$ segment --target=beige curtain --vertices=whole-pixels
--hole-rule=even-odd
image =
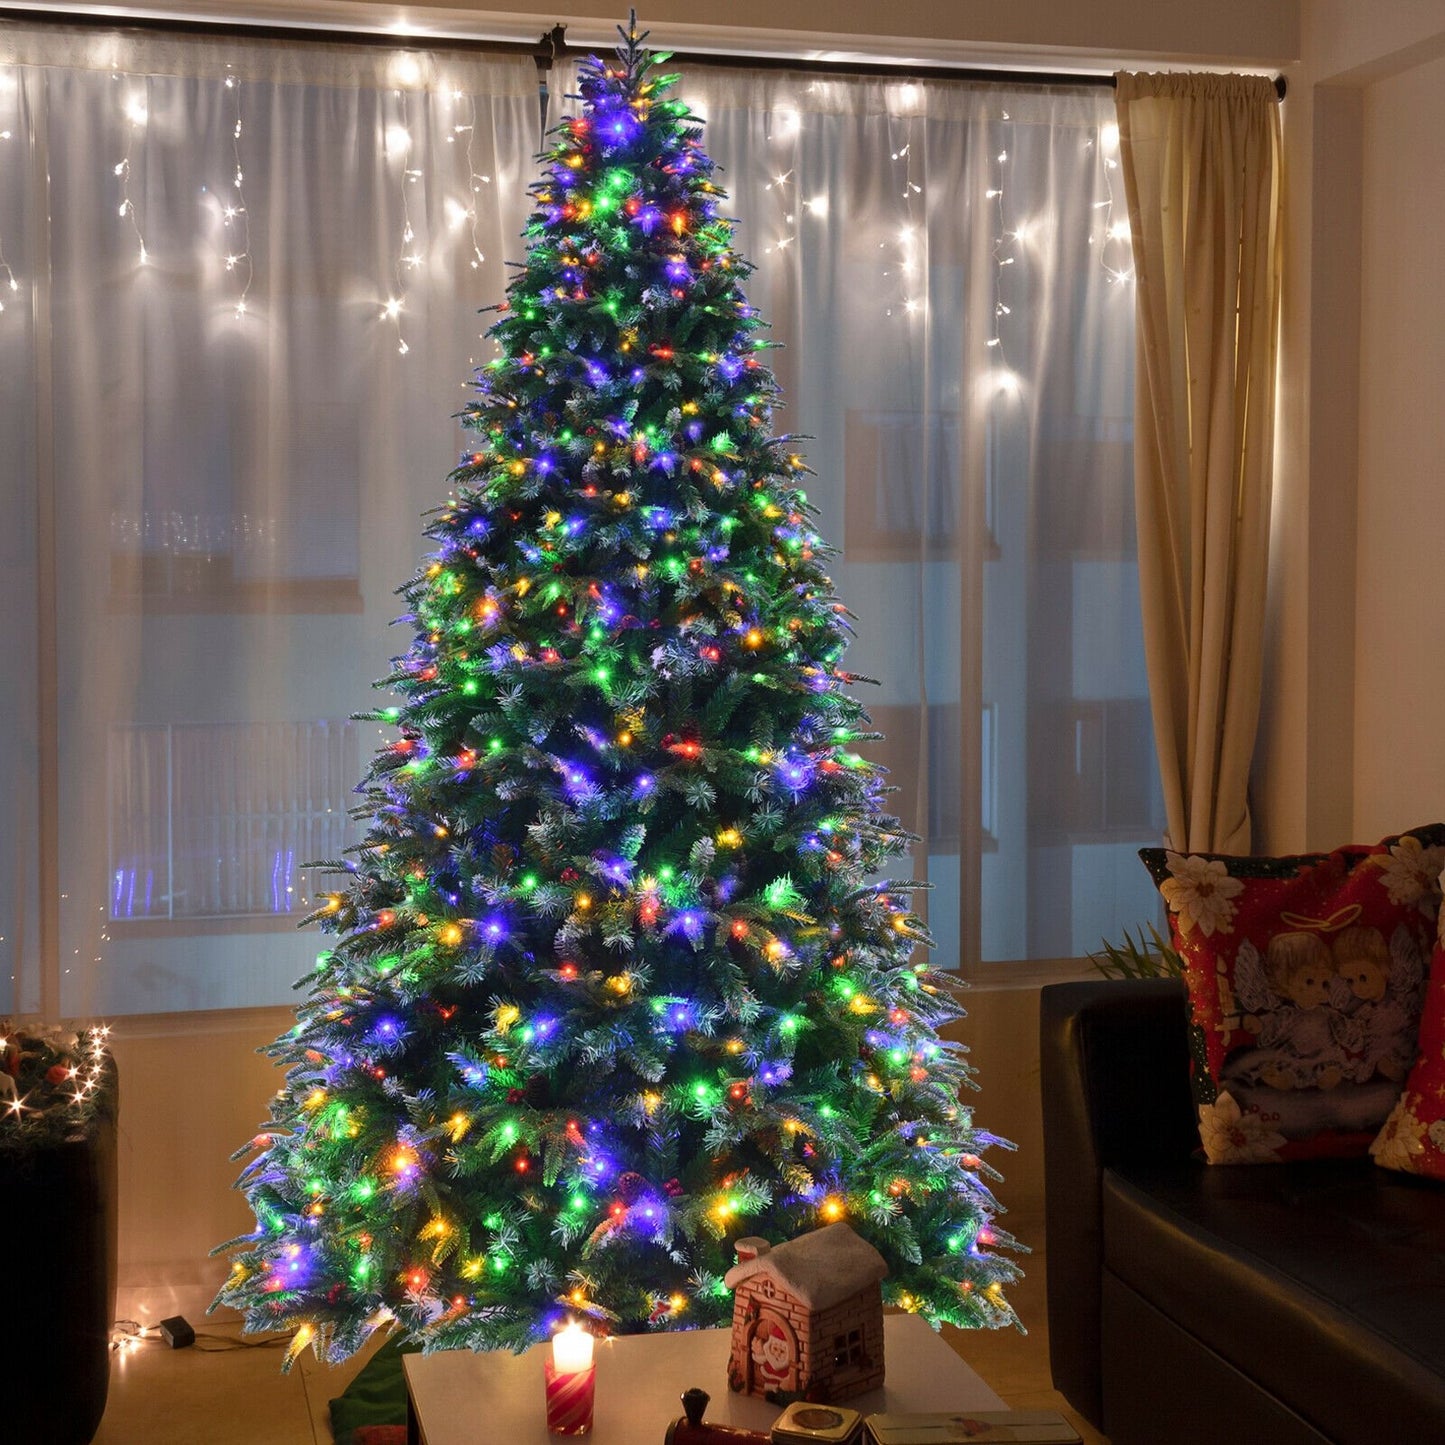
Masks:
[[[1280,135],[1278,102],[1272,81],[1264,77],[1119,74],[1117,108],[1137,285],[1136,498],[1146,654],[1154,725],[1167,811],[1167,844],[1182,851],[1249,852],[1250,832],[1247,785],[1259,709],[1271,478],[1280,260]]]

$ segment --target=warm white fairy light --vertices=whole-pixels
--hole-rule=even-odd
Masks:
[[[922,193],[922,186],[913,180],[911,170],[911,141],[890,155],[894,161],[904,160],[908,162],[902,193],[906,200],[912,197]]]
[[[1112,176],[1119,166],[1120,131],[1117,122],[1109,122],[1100,127],[1096,143],[1092,139],[1085,143],[1086,148],[1096,150],[1100,182],[1105,193],[1103,198],[1094,202],[1092,208],[1098,215],[1098,227],[1090,233],[1089,244],[1094,246],[1109,284],[1128,284],[1134,278],[1131,233],[1127,218],[1115,216],[1116,199]]]
[[[18,291],[19,283],[5,257],[3,247],[3,239],[0,239],[0,284],[12,292]],[[4,300],[0,297],[0,313],[4,313],[5,307]]]
[[[55,1051],[63,1056],[68,1054],[76,1062],[58,1066],[53,1066],[46,1074],[46,1082],[56,1086],[67,1085],[69,1091],[60,1096],[76,1109],[89,1104],[101,1088],[108,1052],[109,1026],[100,1026],[76,1035],[72,1044],[65,1046],[55,1044]],[[11,1074],[0,1072],[5,1088],[0,1100],[5,1112],[0,1115],[0,1122],[19,1121],[29,1115],[28,1125],[34,1126],[37,1118],[44,1124],[47,1105],[29,1103],[33,1091],[19,1095]],[[27,1041],[23,1030],[18,1040],[12,1037],[0,1037],[0,1053],[7,1051],[13,1044],[23,1049]],[[42,1030],[40,1038],[52,1038],[59,1033],[55,1030]]]
[[[121,1329],[117,1329],[112,1332],[110,1345],[112,1349],[123,1358],[133,1353],[142,1347],[143,1338],[140,1333],[132,1333]]]
[[[468,119],[453,124],[453,133],[446,139],[453,144],[457,135],[465,136],[463,163],[467,174],[468,204],[465,217],[470,223],[469,235],[471,244],[469,263],[472,269],[478,269],[486,258],[481,249],[478,232],[478,209],[476,198],[484,186],[492,184],[491,176],[477,172],[473,156],[473,143],[476,127],[476,102],[474,96],[468,96],[459,89],[453,91],[453,100],[459,104],[465,97],[468,103]]]
[[[985,199],[992,203],[995,216],[995,233],[992,251],[994,262],[994,323],[991,336],[985,345],[995,353],[997,370],[1002,374],[1014,375],[1008,368],[1002,337],[1002,322],[1013,312],[1005,297],[1004,280],[1007,268],[1016,264],[1018,258],[1015,249],[1020,239],[1019,227],[1010,224],[1006,207],[1009,154],[1008,146],[1002,146],[994,158],[995,174],[985,192]],[[1011,115],[1005,110],[1000,112],[1002,124],[1011,124]]]
[[[926,251],[927,232],[917,224],[915,199],[923,195],[923,188],[914,176],[912,145],[913,121],[921,106],[923,93],[920,87],[910,85],[902,87],[897,103],[889,106],[890,114],[903,122],[906,127],[902,144],[890,152],[891,160],[903,168],[903,180],[898,192],[904,203],[905,220],[896,233],[896,248],[893,266],[882,273],[886,279],[895,269],[901,279],[901,294],[896,304],[906,318],[917,318],[927,313],[926,299],[911,293],[920,272],[920,241]],[[885,316],[893,316],[895,304],[885,306]],[[888,243],[880,242],[880,249]]]
[[[776,191],[779,197],[780,225],[781,235],[762,247],[763,255],[786,251],[797,240],[796,215],[786,194],[788,188],[797,186],[795,167],[777,171],[764,186],[764,191]],[[791,106],[774,107],[769,120],[768,139],[775,142],[795,144],[801,129],[801,115]]]
[[[402,161],[400,198],[401,224],[398,254],[394,269],[396,292],[385,304],[381,317],[393,323],[396,329],[398,354],[406,356],[410,349],[402,330],[401,317],[406,289],[406,273],[420,266],[425,258],[414,249],[416,238],[410,215],[408,187],[423,179],[422,169],[406,164],[412,145],[408,90],[399,87],[395,92],[400,108],[400,120],[387,126],[383,134],[384,153]],[[394,63],[392,74],[395,79],[409,73],[402,62],[416,58],[402,55]]]
[[[420,58],[413,52],[399,52],[390,59],[389,78],[396,87],[408,89],[414,88],[422,83],[423,73]]]
[[[0,286],[11,292],[16,292],[19,288],[19,283],[4,255],[3,237],[0,237]],[[8,128],[0,129],[0,142],[9,142],[12,138],[12,131]],[[4,295],[0,295],[0,314],[5,311]]]
[[[222,212],[223,225],[229,227],[236,222],[240,247],[225,256],[226,271],[238,273],[241,284],[234,303],[235,315],[239,318],[246,316],[249,291],[254,279],[254,269],[250,251],[249,215],[246,207],[243,187],[244,179],[241,151],[243,128],[241,84],[228,64],[224,84],[234,97],[234,119],[232,129],[232,187],[234,194],[232,201],[224,206]]]
[[[138,133],[144,130],[148,122],[148,109],[142,92],[132,91],[125,98],[121,107],[127,124],[125,153],[112,169],[120,181],[119,217],[129,221],[137,242],[139,264],[146,265],[149,259],[144,236],[135,204],[130,192],[130,183],[132,171],[132,156]],[[117,74],[114,79],[121,80]]]

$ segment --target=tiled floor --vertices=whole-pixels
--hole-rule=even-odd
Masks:
[[[341,1392],[365,1361],[361,1357],[337,1367],[320,1366],[308,1352],[288,1375],[280,1374],[281,1350],[276,1346],[239,1345],[235,1326],[192,1321],[199,1333],[196,1346],[175,1351],[156,1338],[114,1357],[108,1407],[94,1445],[332,1445],[327,1401]],[[1087,1445],[1108,1445],[1104,1438],[1084,1425],[1049,1384],[1042,1256],[1026,1259],[1026,1278],[1010,1292],[1011,1301],[1030,1331],[946,1331],[951,1344],[1013,1408],[1059,1410],[1075,1423]],[[1020,1230],[1021,1238],[1042,1238],[1042,1230]],[[660,1443],[666,1422],[661,1422],[655,1439]]]

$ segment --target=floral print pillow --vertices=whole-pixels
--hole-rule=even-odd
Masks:
[[[1377,1164],[1389,1169],[1445,1180],[1445,915],[1439,921],[1442,931],[1433,954],[1429,982],[1419,1032],[1418,1057],[1406,1081],[1403,1092],[1370,1149]]]
[[[1436,941],[1445,841],[1445,823],[1412,830],[1374,845],[1346,847],[1327,853],[1274,858],[1179,853],[1165,848],[1140,852],[1167,906],[1172,943],[1184,961],[1191,1016],[1192,1077],[1204,1157],[1215,1164],[1364,1155],[1396,1105],[1416,1059],[1428,964]],[[1441,982],[1441,1014],[1445,1029],[1445,982]],[[1445,1147],[1445,1121],[1437,1131]]]

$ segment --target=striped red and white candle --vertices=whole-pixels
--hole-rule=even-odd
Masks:
[[[575,1320],[553,1337],[552,1359],[545,1361],[546,1415],[549,1433],[570,1436],[586,1435],[592,1428],[595,1388],[595,1366],[592,1361],[592,1338]]]

